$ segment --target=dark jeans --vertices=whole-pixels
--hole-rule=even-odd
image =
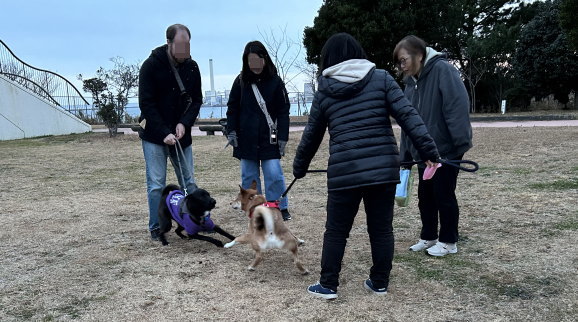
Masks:
[[[459,208],[455,192],[459,169],[451,166],[444,165],[438,168],[433,178],[429,180],[422,180],[423,174],[425,168],[419,168],[418,203],[422,224],[420,238],[426,240],[433,240],[438,239],[438,217],[439,219],[439,241],[446,243],[456,243],[459,238],[458,232]],[[464,157],[462,155],[454,159],[460,160]]]
[[[392,225],[395,189],[396,184],[383,184],[345,190],[328,191],[326,230],[324,236],[321,264],[321,273],[320,282],[322,286],[336,290],[339,284],[339,274],[341,270],[341,266],[347,240],[362,199],[364,202],[373,263],[369,275],[375,287],[380,288],[387,287],[389,283],[389,276],[392,266],[394,247],[394,238]]]

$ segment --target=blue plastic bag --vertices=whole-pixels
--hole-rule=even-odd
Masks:
[[[395,201],[398,206],[402,207],[406,207],[409,203],[410,197],[412,193],[413,185],[413,177],[411,169],[400,169],[400,183],[396,187]]]

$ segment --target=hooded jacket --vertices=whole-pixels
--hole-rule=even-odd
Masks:
[[[168,45],[163,45],[153,50],[151,54],[142,64],[139,75],[139,107],[141,111],[141,118],[147,119],[145,129],[139,132],[140,138],[152,143],[164,145],[163,139],[171,133],[175,133],[176,125],[181,122],[185,128],[185,135],[179,141],[183,147],[191,145],[191,129],[198,115],[202,103],[201,80],[200,72],[197,63],[191,59],[177,65],[176,67],[184,87],[192,102],[188,109],[174,74],[171,67],[167,51]]]
[[[233,151],[233,156],[239,159],[256,160],[281,159],[281,157],[278,144],[270,144],[270,130],[265,116],[258,103],[250,83],[242,81],[240,76],[235,79],[229,95],[227,115],[227,132],[235,131],[238,138],[238,146]],[[278,141],[288,141],[289,131],[289,118],[290,104],[284,83],[278,75],[257,79],[256,84],[263,98],[272,121],[277,123],[277,133]]]
[[[438,52],[428,47],[426,51],[426,59],[418,78],[410,77],[406,79],[405,94],[419,113],[427,127],[428,131],[435,141],[442,158],[453,159],[463,154],[472,147],[472,131],[469,116],[469,101],[468,94],[457,69],[450,65],[447,61],[444,54]],[[420,155],[404,131],[401,137],[401,151],[402,161],[419,160]]]
[[[308,121],[297,150],[293,165],[293,173],[297,178],[304,176],[322,141],[327,127],[329,134],[329,157],[327,171],[327,182],[328,190],[340,190],[380,184],[399,184],[399,152],[390,120],[391,115],[418,147],[423,160],[435,160],[438,154],[434,141],[428,134],[426,128],[417,112],[411,105],[394,79],[385,70],[376,70],[374,64],[364,59],[355,59],[346,61],[326,69],[318,79],[319,89],[315,95]]]

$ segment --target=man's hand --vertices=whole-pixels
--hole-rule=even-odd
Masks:
[[[164,138],[163,142],[168,145],[175,145],[177,140],[176,136],[175,135],[171,133]]]
[[[177,139],[181,139],[185,134],[185,128],[183,124],[182,123],[178,123],[176,127],[176,137]]]

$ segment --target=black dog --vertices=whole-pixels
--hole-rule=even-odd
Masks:
[[[216,202],[205,189],[196,189],[185,197],[177,185],[171,184],[162,189],[161,202],[159,206],[159,222],[160,234],[159,238],[163,245],[169,245],[164,234],[170,231],[172,227],[172,219],[178,224],[175,233],[181,238],[186,239],[188,237],[181,232],[186,231],[189,238],[207,241],[219,247],[223,247],[223,242],[208,236],[200,235],[199,231],[214,231],[232,240],[236,238],[214,224],[210,218],[210,211],[215,208]]]

